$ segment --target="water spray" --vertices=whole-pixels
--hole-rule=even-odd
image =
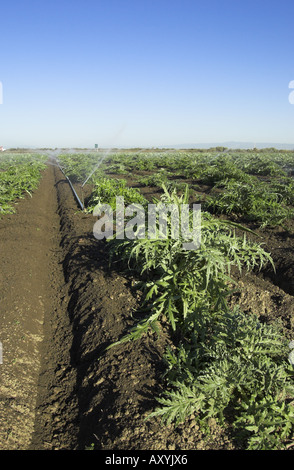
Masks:
[[[111,152],[111,149],[109,149],[106,153],[101,159],[90,174],[86,179],[82,185],[82,189],[83,187],[93,175],[105,159],[107,155]]]

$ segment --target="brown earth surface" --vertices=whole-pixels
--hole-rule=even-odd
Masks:
[[[212,420],[210,435],[202,435],[193,416],[180,426],[163,426],[158,419],[145,419],[157,404],[156,399],[164,386],[162,375],[164,370],[163,355],[169,340],[168,330],[163,329],[160,338],[150,334],[135,343],[123,344],[106,351],[106,347],[121,337],[134,322],[140,302],[140,296],[135,288],[136,280],[118,268],[109,267],[104,241],[96,241],[93,235],[94,218],[80,211],[67,182],[57,168],[50,166],[45,172],[38,188],[33,195],[17,202],[15,214],[3,217],[0,221],[0,340],[3,346],[3,362],[0,366],[0,448],[10,450],[46,449],[51,450],[83,450],[92,446],[99,450],[176,450],[219,449],[232,450],[238,448],[230,434],[229,428],[219,428]],[[294,284],[293,261],[293,224],[289,231],[280,229],[261,232],[265,248],[272,253],[277,271],[267,268],[260,272],[239,276],[239,291],[232,296],[232,302],[240,304],[244,311],[255,312],[265,321],[280,320],[289,339],[293,331],[294,314],[293,305]]]

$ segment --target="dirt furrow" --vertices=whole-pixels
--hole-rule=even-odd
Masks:
[[[16,207],[16,213],[0,220],[1,243],[0,248],[0,294],[1,298],[0,337],[3,347],[3,362],[0,366],[1,381],[0,386],[0,449],[29,449],[34,433],[40,371],[50,367],[50,362],[45,358],[41,361],[45,338],[47,334],[49,319],[56,311],[60,311],[60,299],[63,294],[64,282],[63,271],[60,262],[60,227],[56,194],[54,187],[54,176],[53,171],[50,166],[45,172],[38,188],[31,198],[27,197],[19,201]]]

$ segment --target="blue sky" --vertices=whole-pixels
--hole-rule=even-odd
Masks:
[[[289,84],[294,78],[294,4],[292,0],[108,0],[1,0],[0,9],[1,22],[0,35],[0,81],[3,87],[3,102],[0,106],[0,145],[7,147],[93,147],[96,142],[101,147],[131,146],[147,147],[191,143],[236,141],[294,143],[294,105],[289,102]]]

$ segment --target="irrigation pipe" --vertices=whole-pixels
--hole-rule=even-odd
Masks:
[[[58,161],[57,164],[59,168],[67,180],[77,201],[82,210],[84,210],[84,205],[81,201],[74,188],[70,180],[64,172],[64,171],[60,165]]]

